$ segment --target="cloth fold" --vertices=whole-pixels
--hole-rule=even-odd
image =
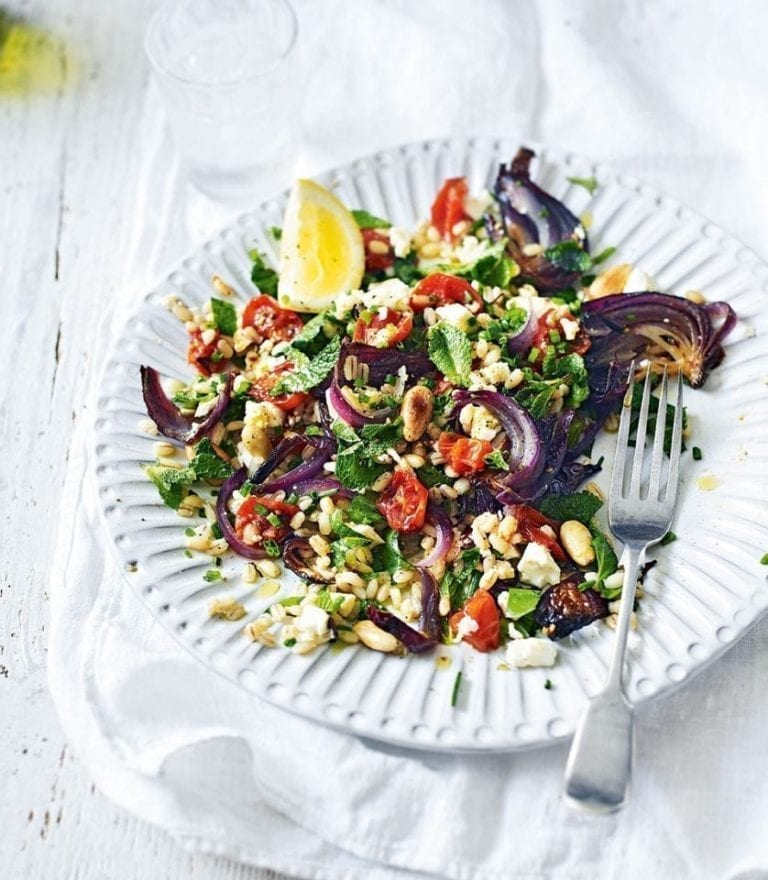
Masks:
[[[126,809],[170,832],[182,845],[301,877],[363,880],[542,878],[712,878],[764,876],[768,863],[768,781],[763,723],[768,717],[766,623],[759,624],[729,654],[673,696],[643,707],[639,714],[637,767],[632,800],[620,815],[598,817],[571,812],[559,795],[566,746],[506,756],[468,756],[416,753],[355,738],[284,713],[220,678],[177,645],[128,587],[110,553],[87,463],[94,396],[91,391],[78,421],[67,471],[51,594],[50,687],[68,738],[104,793]],[[751,78],[741,86],[756,101],[762,101],[767,58],[750,34],[764,33],[768,8],[748,2],[749,35],[710,4],[694,15],[672,0],[652,2],[533,4],[487,0],[475,4],[360,0],[351,17],[348,4],[330,0],[325,4],[298,3],[308,87],[300,171],[308,174],[391,143],[447,134],[525,135],[624,164],[727,223],[744,209],[755,222],[750,244],[766,246],[766,210],[755,204],[748,184],[763,158],[751,133],[740,144],[733,133],[722,130],[706,144],[702,94],[733,124],[748,118],[744,94],[727,104],[742,64]],[[166,144],[146,169],[149,190],[161,194],[151,223],[134,237],[132,291],[226,219],[186,194]],[[115,303],[112,331],[97,334],[92,361],[98,363],[137,299],[127,296]],[[727,46],[739,41],[743,52],[733,59],[719,46],[717,26]],[[157,131],[157,107],[149,103],[145,134]],[[708,170],[733,172],[723,181],[708,178]],[[707,57],[690,57],[695,46]]]

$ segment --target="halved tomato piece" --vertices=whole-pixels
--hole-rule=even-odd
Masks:
[[[459,476],[463,476],[484,470],[486,466],[485,456],[493,452],[493,446],[489,441],[469,438],[450,432],[443,432],[437,440],[437,448],[440,454]]]
[[[466,280],[457,276],[441,273],[433,273],[418,283],[411,296],[410,304],[414,311],[422,311],[429,306],[433,308],[452,303],[469,304],[471,301],[481,306],[483,305],[482,297]]]
[[[405,468],[399,468],[394,471],[391,481],[381,494],[376,504],[378,509],[385,517],[389,526],[399,532],[419,532],[424,525],[428,500],[428,491],[412,471]]]
[[[540,512],[527,505],[518,504],[512,506],[512,514],[516,518],[518,531],[527,541],[537,543],[546,547],[554,559],[560,562],[565,562],[569,559],[557,539],[548,532],[542,528],[547,525],[557,536],[558,530],[556,522],[550,519]]]
[[[468,184],[464,177],[447,179],[439,191],[431,208],[431,223],[437,230],[442,238],[447,241],[453,241],[456,237],[453,233],[453,227],[459,222],[469,218],[464,209],[464,203],[468,195]]]
[[[477,628],[465,634],[463,640],[479,651],[484,652],[492,651],[499,647],[500,639],[500,611],[492,594],[486,590],[480,589],[466,601],[462,609],[451,615],[449,622],[452,633],[457,634],[462,619],[469,618],[475,623]]]
[[[226,369],[228,361],[220,356],[217,345],[222,335],[217,332],[210,342],[203,342],[201,329],[194,329],[190,334],[187,356],[188,363],[192,364],[204,377],[216,372],[222,372]]]
[[[391,245],[389,237],[379,230],[373,229],[361,229],[364,246],[366,272],[375,272],[382,271],[394,265],[394,251]]]
[[[238,510],[235,519],[234,527],[237,534],[243,541],[249,544],[260,544],[267,540],[274,541],[281,541],[290,534],[290,519],[298,512],[299,507],[295,505],[276,500],[268,496],[258,496],[251,495],[245,499]]]
[[[242,328],[253,327],[262,340],[269,339],[284,341],[293,338],[303,327],[303,322],[297,313],[278,306],[274,299],[266,295],[261,295],[251,299],[244,309],[242,317]]]
[[[409,312],[397,312],[387,307],[379,310],[366,320],[362,317],[358,318],[354,328],[353,341],[379,348],[389,348],[406,339],[413,327],[413,315]]]
[[[275,396],[270,393],[284,373],[294,370],[295,364],[287,363],[276,367],[273,372],[262,377],[254,382],[248,392],[248,396],[257,401],[266,401],[272,403],[283,411],[291,411],[299,407],[308,399],[309,395],[304,392],[296,392]]]

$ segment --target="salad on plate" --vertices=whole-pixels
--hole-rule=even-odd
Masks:
[[[689,290],[684,297],[662,293],[638,267],[612,263],[613,248],[592,254],[586,224],[531,179],[532,150],[521,148],[509,165],[502,165],[491,191],[472,195],[465,178],[448,178],[436,195],[427,220],[413,230],[392,225],[387,218],[345,207],[330,191],[311,181],[298,181],[289,198],[282,228],[270,230],[281,252],[277,271],[255,250],[251,254],[256,295],[247,300],[220,276],[213,277],[213,297],[199,310],[172,296],[167,304],[189,332],[188,362],[196,374],[187,382],[165,379],[149,364],[140,370],[149,433],[164,435],[145,473],[186,524],[186,553],[212,557],[204,579],[221,591],[221,557],[235,554],[243,559],[242,578],[276,600],[256,617],[234,599],[212,598],[211,615],[241,622],[249,639],[304,654],[330,642],[356,644],[384,653],[423,654],[441,643],[464,643],[483,653],[504,647],[506,663],[515,666],[554,664],[557,640],[599,620],[611,621],[622,580],[615,549],[596,517],[604,502],[592,478],[602,467],[590,454],[597,432],[614,429],[627,387],[650,371],[678,373],[695,389],[723,359],[722,342],[737,320],[730,306]],[[594,190],[597,180],[573,178],[571,182]],[[280,580],[284,567],[298,577]]]

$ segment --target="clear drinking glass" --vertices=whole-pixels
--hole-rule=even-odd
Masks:
[[[299,112],[295,65],[291,63],[297,36],[296,15],[287,0],[174,0],[163,5],[152,18],[146,36],[146,49],[165,103],[169,126],[182,158],[194,183],[209,195],[225,198],[243,198],[286,175],[292,163]]]

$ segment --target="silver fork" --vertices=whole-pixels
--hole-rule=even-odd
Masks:
[[[633,741],[633,711],[624,693],[624,665],[628,630],[635,597],[637,578],[648,547],[658,541],[670,530],[676,501],[682,433],[682,378],[678,376],[674,392],[668,395],[668,375],[664,369],[652,450],[647,495],[642,494],[647,426],[651,392],[651,372],[646,375],[628,486],[625,479],[632,408],[632,369],[628,390],[624,397],[609,497],[608,517],[611,532],[625,544],[621,559],[624,575],[612,660],[604,688],[590,700],[574,737],[565,772],[565,793],[572,804],[596,811],[607,812],[619,809],[625,800],[631,772]],[[662,483],[668,396],[674,397],[675,406],[667,480]]]

